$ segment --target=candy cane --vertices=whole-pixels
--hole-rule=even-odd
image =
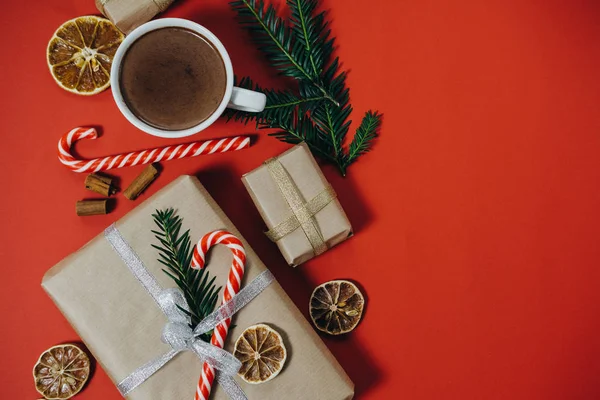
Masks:
[[[94,128],[85,128],[77,127],[61,137],[58,143],[58,157],[60,162],[75,172],[95,172],[118,168],[171,160],[197,156],[207,154],[245,149],[250,146],[250,136],[239,136],[228,138],[193,142],[189,143],[121,154],[88,160],[79,160],[70,153],[71,144],[81,139],[95,139],[99,136]]]
[[[197,269],[201,269],[205,267],[205,256],[211,246],[218,244],[224,244],[233,252],[233,260],[226,286],[223,293],[223,303],[229,301],[233,296],[239,292],[241,285],[241,280],[243,276],[246,257],[242,242],[237,237],[226,231],[222,230],[217,230],[203,236],[194,250],[192,262],[192,268]],[[195,400],[208,400],[215,377],[215,371],[209,364],[205,362],[202,368],[202,373],[196,390]],[[211,344],[223,348],[225,339],[228,333],[228,329],[231,322],[230,317],[217,325],[214,330],[211,339]]]

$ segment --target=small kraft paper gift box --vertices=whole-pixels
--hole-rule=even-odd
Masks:
[[[301,264],[353,235],[352,226],[338,200],[335,192],[326,179],[306,144],[302,143],[293,147],[279,156],[268,160],[258,168],[244,175],[242,180],[268,229],[266,235],[276,243],[288,264],[294,267]]]
[[[115,24],[122,32],[127,33],[131,32],[132,30],[155,17],[159,13],[164,11],[171,5],[174,0],[94,0],[98,10]]]
[[[161,270],[163,266],[157,261],[158,253],[151,245],[158,243],[151,230],[156,229],[152,215],[158,210],[173,208],[182,219],[182,232],[189,229],[193,244],[205,234],[217,230],[227,230],[242,240],[246,253],[245,272],[242,279],[242,289],[261,275],[269,274],[265,266],[196,178],[183,175],[164,188],[77,251],[60,262],[44,275],[42,286],[76,331],[102,367],[121,391],[122,383],[141,367],[175,349],[161,341],[164,325],[169,321],[137,273],[134,277],[131,258],[124,257],[117,248],[131,248],[158,286],[165,289],[175,287],[175,282]],[[270,381],[259,384],[248,384],[235,374],[234,379],[250,400],[312,399],[329,400],[348,400],[353,398],[354,385],[314,330],[277,282],[273,281],[235,315],[223,348],[231,354],[236,340],[246,328],[261,323],[266,324],[280,333],[287,351],[287,360],[279,375]],[[202,369],[202,361],[191,351],[182,351],[124,397],[133,400],[184,400],[193,398]],[[216,278],[217,286],[225,286],[233,257],[231,251],[225,245],[216,245],[210,251],[206,259],[208,272]],[[229,396],[215,380],[210,399],[226,400]],[[116,232],[126,246],[115,244],[114,237]]]

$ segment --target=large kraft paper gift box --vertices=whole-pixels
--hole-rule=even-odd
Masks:
[[[161,333],[167,318],[108,243],[104,235],[100,234],[76,252],[63,260],[47,272],[43,279],[43,287],[77,332],[115,384],[121,381],[137,368],[170,350],[169,346],[161,341]],[[273,282],[256,298],[233,317],[233,324],[226,341],[225,349],[231,352],[235,341],[246,328],[257,323],[266,323],[281,333],[288,352],[288,357],[283,370],[275,379],[259,385],[248,384],[236,376],[236,380],[251,400],[312,399],[344,400],[353,398],[353,384],[314,330],[277,282]],[[116,223],[116,227],[163,287],[175,287],[174,283],[161,269],[161,264],[157,262],[157,251],[150,246],[156,241],[150,229],[155,229],[152,214],[158,209],[174,208],[183,219],[182,231],[189,228],[193,243],[208,232],[217,229],[225,229],[242,239],[247,253],[246,271],[243,282],[249,282],[266,269],[255,253],[196,178],[183,175],[143,203]],[[201,362],[193,353],[187,351],[180,354],[126,397],[133,400],[185,400],[193,398],[201,369]],[[230,250],[221,245],[213,247],[208,256],[208,268],[219,286],[225,284],[232,259]],[[217,400],[227,400],[227,394],[214,382],[211,398]]]

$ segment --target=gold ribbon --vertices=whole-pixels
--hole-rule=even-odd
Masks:
[[[170,5],[173,1],[174,0],[152,0],[152,4],[153,3],[158,7],[159,11],[160,12],[164,12]],[[112,0],[100,0],[100,3],[102,7],[102,11],[104,14],[104,10],[107,3],[111,1]]]
[[[277,185],[293,213],[294,214],[265,233],[270,240],[275,242],[281,239],[290,233],[301,227],[312,247],[315,255],[319,255],[326,251],[328,247],[315,221],[314,216],[332,201],[336,196],[334,190],[329,186],[308,202],[304,202],[303,198],[297,186],[293,181],[278,159],[274,158],[264,161],[271,176]]]

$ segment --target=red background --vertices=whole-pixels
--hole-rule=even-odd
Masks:
[[[263,225],[239,179],[242,174],[289,147],[262,133],[256,145],[247,151],[164,163],[164,171],[138,203],[181,174],[197,175],[305,313],[312,287],[329,279],[351,278],[360,284],[369,300],[364,319],[353,333],[337,339],[323,338],[355,383],[358,399],[590,399],[600,398],[600,290],[599,205],[600,151],[600,5],[594,0],[383,1],[325,0],[344,69],[348,69],[355,123],[368,108],[378,109],[385,114],[381,137],[372,152],[351,167],[345,180],[330,166],[323,167],[356,229],[356,237],[295,270],[287,267],[275,247],[261,233]],[[77,152],[88,158],[179,142],[151,137],[135,129],[119,114],[109,91],[87,99],[62,91],[52,80],[45,62],[46,45],[55,30],[65,19],[96,12],[92,0],[28,1],[3,3],[0,39],[2,54],[1,81],[2,183],[1,306],[1,398],[36,399],[31,370],[39,354],[48,346],[79,339],[39,286],[45,271],[137,205],[118,195],[116,211],[106,216],[78,218],[73,210],[76,200],[95,196],[83,189],[84,176],[69,171],[57,162],[55,146],[61,134],[78,125],[101,125],[102,138],[78,145]],[[237,24],[225,1],[181,0],[164,15],[193,19],[213,30],[229,50],[237,75],[250,75],[265,86],[286,85],[265,62]],[[119,399],[119,394],[99,368],[79,399]],[[220,122],[190,140],[253,132],[251,127]],[[142,168],[136,167],[116,172],[125,187]]]

